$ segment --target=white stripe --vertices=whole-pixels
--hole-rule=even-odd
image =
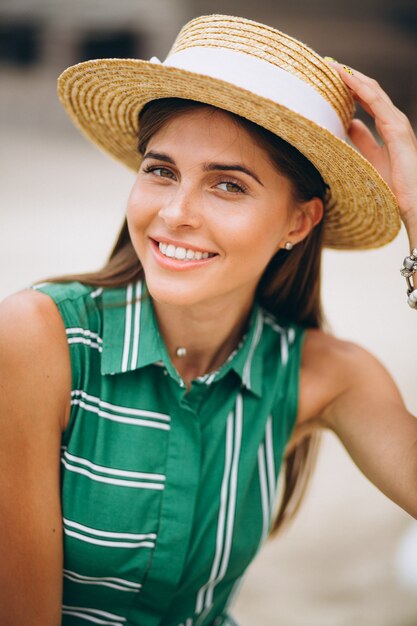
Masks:
[[[217,370],[206,377],[205,383],[206,385],[210,385],[212,383],[216,376],[218,372],[218,370]]]
[[[251,365],[254,352],[259,341],[262,333],[263,325],[263,314],[259,308],[258,312],[254,334],[252,338],[252,341],[244,367],[243,372],[242,378],[245,385],[249,388],[251,388]]]
[[[283,328],[277,324],[276,320],[273,318],[272,318],[267,315],[264,316],[264,321],[276,332],[279,334],[282,334],[283,330]]]
[[[244,581],[244,574],[237,579],[236,580],[229,595],[225,608],[228,609],[234,602],[240,591]]]
[[[95,332],[91,331],[88,329],[84,329],[80,327],[72,327],[66,329],[66,334],[69,335],[76,334],[80,334],[88,338],[95,339],[98,343],[102,344],[103,342],[102,338]]]
[[[137,593],[142,585],[140,585],[136,588],[131,588],[117,583],[109,582],[105,579],[95,578],[77,575],[71,572],[64,570],[64,578],[78,584],[85,584],[89,585],[102,586],[118,590],[119,591]]]
[[[286,107],[313,122],[325,128],[341,139],[345,136],[343,125],[337,113],[326,99],[315,88],[293,74],[265,60],[243,53],[227,49],[194,46],[172,54],[165,60],[164,65],[182,69],[228,82]]]
[[[81,618],[87,621],[107,626],[122,626],[126,622],[126,618],[119,616],[103,611],[81,607],[74,607],[63,605],[62,610],[62,614],[70,615]],[[106,621],[92,616],[95,615],[99,615],[103,617],[109,618],[113,621]]]
[[[233,535],[233,530],[235,517],[236,501],[238,478],[238,471],[242,434],[242,427],[243,407],[241,394],[237,396],[235,416],[234,443],[233,459],[232,464],[227,519],[225,547],[223,554],[221,568],[216,578],[212,583],[206,595],[206,608],[211,607],[213,603],[213,595],[215,586],[219,584],[225,575],[229,564]]]
[[[265,436],[266,458],[268,480],[269,492],[270,511],[274,510],[273,509],[275,498],[276,487],[275,466],[273,448],[272,421],[272,418],[270,415],[267,420]]]
[[[131,326],[132,304],[132,284],[129,284],[127,288],[126,298],[127,302],[125,312],[125,331],[123,352],[122,361],[121,372],[127,372],[129,354],[131,331]]]
[[[94,299],[103,293],[103,288],[98,288],[90,294],[90,297]]]
[[[71,570],[63,569],[64,575],[70,575],[78,579],[89,581],[98,581],[96,582],[104,581],[118,583],[127,587],[131,587],[134,590],[140,589],[142,586],[142,584],[133,582],[128,580],[115,577],[92,577],[80,574]]]
[[[97,609],[86,607],[71,606],[67,605],[63,605],[62,608],[66,610],[73,610],[82,611],[87,613],[91,613],[98,616],[105,617],[111,619],[117,620],[126,621],[126,618],[109,612]]]
[[[64,615],[68,615],[80,618],[93,623],[98,624],[102,626],[123,626],[123,622],[105,621],[82,613],[77,611],[63,610],[62,613]]]
[[[138,533],[119,533],[111,531],[105,531],[98,529],[93,528],[73,521],[63,517],[63,523],[67,526],[81,530],[93,535],[112,538],[131,539],[135,539],[139,540],[146,539],[156,539],[156,534],[154,533],[136,534]]]
[[[71,401],[71,405],[78,405],[85,410],[91,412],[95,413],[102,417],[111,421],[139,426],[141,426],[170,431],[170,425],[141,419],[137,418],[123,417],[124,416],[110,414],[99,409],[98,407],[89,405],[81,400],[76,399]]]
[[[155,547],[155,543],[147,541],[131,543],[130,542],[116,541],[101,540],[88,537],[77,532],[72,531],[68,529],[64,528],[64,533],[67,535],[88,543],[107,547],[126,548],[135,548],[146,547],[151,548]]]
[[[97,482],[98,482],[131,488],[136,488],[158,490],[164,490],[164,485],[160,483],[151,483],[132,481],[113,478],[109,478],[93,473],[86,469],[72,465],[61,458],[61,462],[65,467],[69,471],[83,475]]]
[[[80,580],[76,578],[69,574],[64,574],[64,578],[74,583],[92,585],[103,586],[114,589],[118,591],[138,593],[138,590],[124,587],[120,585],[113,583],[94,581],[84,580]]]
[[[132,351],[131,362],[131,368],[133,369],[137,367],[137,363],[139,346],[140,313],[141,309],[141,288],[143,282],[139,281],[136,286],[135,308],[134,325],[134,330]]]
[[[74,390],[71,392],[71,396],[81,396],[82,398],[100,406],[116,412],[120,412],[124,413],[128,415],[134,415],[144,417],[148,417],[156,419],[160,419],[169,422],[171,419],[169,415],[157,412],[139,409],[135,409],[112,404],[102,400],[99,398],[88,394],[82,390]]]
[[[263,517],[263,525],[262,529],[261,544],[267,535],[269,527],[270,521],[270,517],[268,505],[268,493],[266,473],[265,462],[265,456],[264,445],[262,442],[258,450],[258,463],[260,486]]]
[[[165,481],[166,477],[161,474],[148,473],[132,471],[128,470],[122,470],[98,465],[88,460],[74,455],[68,452],[64,452],[64,456],[70,461],[76,462],[80,464],[91,468],[91,469],[99,471],[103,473],[118,476],[124,476],[134,478],[156,480]]]
[[[290,327],[288,330],[288,340],[291,345],[294,342],[295,338],[295,332],[294,328]]]
[[[97,343],[94,343],[91,339],[81,338],[83,337],[79,337],[77,338],[68,338],[67,343],[70,344],[82,344],[87,345],[98,350],[100,352],[102,352],[102,346]]]
[[[233,412],[230,412],[228,418],[226,436],[225,461],[225,467],[222,481],[220,497],[220,504],[217,528],[216,547],[215,557],[213,563],[212,568],[208,582],[203,585],[199,591],[197,598],[196,612],[201,613],[204,603],[204,598],[206,590],[217,575],[223,546],[228,492],[228,487],[232,456],[232,447],[233,441],[232,437],[233,419]]]
[[[289,355],[287,337],[286,339],[285,333],[282,333],[281,338],[281,361],[284,366],[287,364]]]

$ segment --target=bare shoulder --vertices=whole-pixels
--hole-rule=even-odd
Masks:
[[[46,295],[33,290],[25,290],[10,296],[0,303],[0,346],[1,364],[10,359],[17,365],[23,366],[30,362],[34,364],[32,357],[36,356],[36,366],[42,365],[49,355],[57,356],[65,345],[65,329],[62,319],[54,302]]]
[[[302,367],[309,371],[317,371],[317,367],[322,372],[326,372],[337,378],[342,375],[344,380],[350,380],[361,375],[364,368],[367,370],[382,371],[384,368],[374,355],[364,348],[355,343],[338,338],[319,329],[311,329],[307,331],[304,346],[302,360]]]
[[[323,411],[336,398],[350,389],[366,387],[370,390],[379,384],[389,385],[391,392],[395,386],[389,374],[380,362],[368,351],[357,344],[337,338],[320,330],[312,329],[307,332],[303,349],[300,385],[299,422],[313,419],[318,420]]]
[[[22,324],[21,331],[29,325],[28,331],[31,332],[40,330],[46,327],[49,321],[53,325],[59,326],[60,316],[56,306],[51,298],[40,292],[30,289],[25,289],[9,296],[0,303],[0,315],[2,323],[0,327],[3,336],[5,332],[4,324]]]
[[[30,402],[33,408],[36,400],[41,401],[43,406],[53,404],[60,414],[59,418],[64,423],[66,404],[70,382],[70,364],[64,324],[55,303],[47,296],[33,290],[24,290],[6,298],[0,305],[0,376],[3,398],[18,396],[19,403]]]
[[[333,370],[337,366],[347,367],[350,362],[367,361],[374,359],[369,352],[357,344],[336,337],[319,329],[309,329],[306,334],[303,351],[303,357],[302,366],[308,369],[314,369],[318,364],[322,367],[328,367]]]

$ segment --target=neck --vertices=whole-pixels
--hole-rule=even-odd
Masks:
[[[172,361],[179,374],[189,388],[192,380],[220,367],[239,343],[246,329],[253,302],[253,297],[237,309],[232,303],[204,304],[190,307],[180,307],[163,303],[154,302],[155,310],[162,336]],[[178,347],[186,348],[185,356],[177,356]]]

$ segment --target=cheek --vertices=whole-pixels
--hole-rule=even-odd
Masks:
[[[280,247],[285,230],[285,218],[280,219],[276,216],[259,212],[249,219],[233,221],[229,223],[225,220],[223,231],[224,241],[229,241],[230,245],[229,250],[240,256],[245,255],[245,265],[252,261],[256,264],[267,264]]]
[[[155,212],[151,198],[137,182],[131,190],[127,203],[126,214],[128,224],[132,236],[135,230],[145,227]]]

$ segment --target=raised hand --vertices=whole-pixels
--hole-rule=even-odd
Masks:
[[[377,81],[354,69],[352,70],[332,60],[328,60],[351,91],[354,99],[373,117],[380,142],[378,141],[364,123],[358,119],[353,120],[349,129],[349,136],[352,142],[362,154],[378,171],[391,188],[398,202],[401,217],[407,229],[411,246],[417,247],[417,140],[407,116],[396,107]]]

